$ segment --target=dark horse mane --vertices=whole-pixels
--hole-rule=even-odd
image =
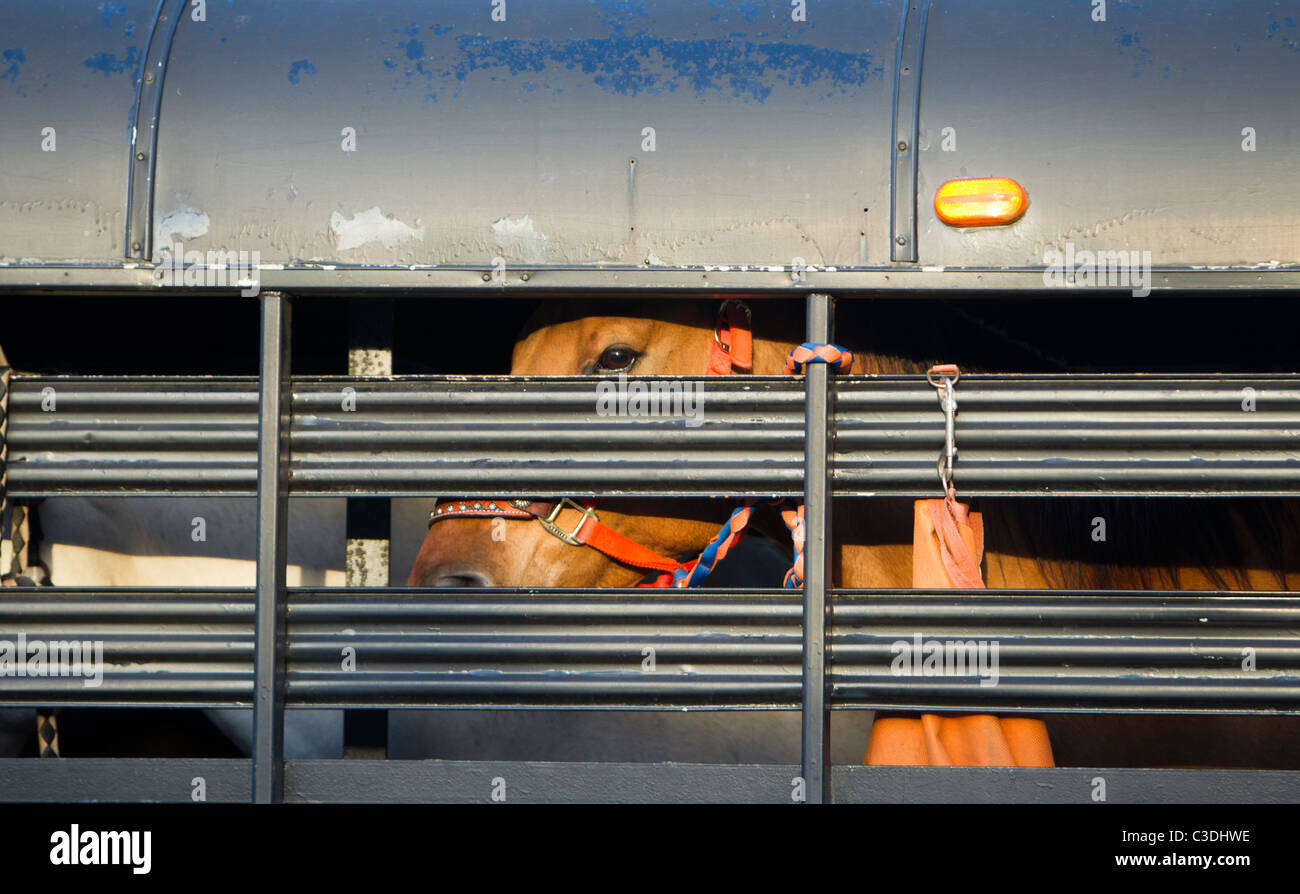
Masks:
[[[859,353],[865,374],[920,374],[936,363],[956,363],[966,372],[1049,373],[1076,372],[1293,372],[1277,365],[1290,355],[1283,333],[1295,331],[1290,325],[1260,327],[1252,320],[1296,317],[1286,302],[1229,317],[1206,301],[1179,301],[1177,315],[1155,300],[1095,299],[950,299],[935,297],[904,300],[881,298],[839,300],[833,341]],[[1034,561],[1052,587],[1078,589],[1181,589],[1180,568],[1198,569],[1217,589],[1250,589],[1247,569],[1269,572],[1277,589],[1286,589],[1286,573],[1300,571],[1300,500],[1201,497],[1189,512],[1187,498],[1096,498],[1056,499],[973,499],[972,506],[984,513],[986,550]],[[525,329],[524,335],[560,320],[594,315],[647,316],[711,327],[718,301],[663,300],[649,304],[643,299],[547,302]],[[799,342],[804,338],[804,305],[801,300],[761,299],[752,301],[755,337]],[[1106,519],[1106,541],[1092,541],[1093,518]]]

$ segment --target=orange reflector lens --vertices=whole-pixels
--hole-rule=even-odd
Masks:
[[[941,185],[935,195],[934,205],[937,216],[947,225],[960,227],[1010,224],[1024,214],[1028,204],[1027,193],[1019,183],[1009,178],[974,178],[951,180]]]

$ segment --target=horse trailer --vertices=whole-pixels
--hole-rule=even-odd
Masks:
[[[3,300],[0,652],[0,713],[19,733],[0,765],[0,801],[323,801],[1292,802],[1300,800],[1300,614],[1286,524],[1300,497],[1300,382],[1293,359],[1300,287],[1300,14],[1273,2],[854,0],[299,2],[129,0],[97,5],[52,1],[0,6],[0,290]],[[990,569],[989,589],[916,587],[885,577],[849,577],[841,548],[866,529],[833,522],[833,506],[884,521],[944,492],[977,501],[993,535],[1001,507],[1024,506],[1030,560],[1099,555],[1148,569],[1206,540],[1244,576],[1160,577],[1151,587],[1047,584]],[[1090,724],[1202,722],[1264,731],[1275,760],[1152,754],[1144,764],[1059,760],[1060,766],[881,766],[832,752],[832,730],[864,730],[874,712],[1041,717],[1088,745]],[[536,581],[429,558],[424,538],[482,530],[463,550],[507,554],[525,530],[584,556],[607,501],[705,506],[712,528],[781,503],[796,538],[796,587],[755,571],[779,546],[755,534],[732,577],[699,583],[683,550],[658,570],[694,588],[638,586],[650,563],[606,586],[509,552]],[[627,318],[677,325],[689,304],[719,322],[698,330],[712,357],[738,358],[724,319],[753,321],[752,373],[702,376],[620,341],[625,374],[544,343],[546,321]],[[180,723],[201,711],[245,723],[245,751],[94,752],[88,724]],[[663,750],[530,746],[527,735],[561,714],[657,732]],[[898,672],[893,659],[914,640],[993,644],[992,676]],[[795,313],[810,361],[797,375],[758,365],[765,325]],[[423,715],[494,719],[454,750],[413,750]],[[833,368],[814,353],[835,341],[864,357],[914,344],[917,368]],[[334,744],[305,758],[286,746],[286,722],[317,717]],[[675,409],[629,413],[625,392],[642,386]],[[159,543],[181,544],[162,584],[145,571]],[[699,752],[673,751],[673,729],[709,723]],[[520,752],[489,751],[490,739],[517,720]],[[786,747],[764,740],[768,715],[782,717]],[[923,372],[931,361],[961,365],[937,384]],[[326,570],[291,552],[330,552]]]

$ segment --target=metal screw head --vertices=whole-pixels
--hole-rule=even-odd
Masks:
[[[521,273],[521,281],[530,281],[530,273]]]
[[[135,155],[137,161],[142,162],[146,160],[146,156],[144,152],[140,152]]]
[[[901,235],[896,238],[896,242],[899,246],[903,246],[907,244],[907,237]]]
[[[154,74],[151,72],[149,72],[144,75],[144,81],[147,83],[152,83],[154,80]]]
[[[138,252],[142,250],[142,244],[138,242],[132,242],[132,250]]]
[[[485,273],[481,275],[484,282],[491,282],[491,274]]]
[[[897,149],[901,152],[905,152],[908,148],[908,144],[904,141],[899,141],[897,145]]]

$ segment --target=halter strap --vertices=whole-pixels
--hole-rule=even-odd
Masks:
[[[706,375],[730,375],[736,372],[752,373],[752,315],[747,305],[736,299],[727,299],[720,305],[715,323]]]
[[[429,526],[448,518],[496,518],[539,521],[551,534],[571,545],[586,545],[619,562],[633,567],[660,572],[653,580],[639,586],[684,588],[697,587],[742,539],[756,504],[769,504],[781,507],[781,516],[791,534],[795,559],[782,584],[786,589],[803,587],[804,509],[802,502],[779,498],[747,501],[736,509],[696,559],[686,563],[658,554],[602,523],[595,511],[595,499],[582,500],[582,505],[568,497],[555,502],[499,499],[454,499],[430,512]],[[718,310],[706,375],[727,375],[752,372],[752,315],[747,305],[736,299],[726,299]],[[836,373],[851,370],[855,358],[850,351],[832,344],[804,343],[791,351],[785,362],[784,374],[802,373],[807,363],[828,363]],[[566,505],[582,514],[571,532],[559,524],[559,515]]]
[[[553,502],[538,501],[534,502],[502,500],[455,500],[441,507],[436,505],[430,516],[429,525],[449,518],[497,518],[540,521],[551,533],[570,545],[588,546],[619,562],[640,568],[670,573],[690,567],[671,558],[658,554],[603,524],[594,511],[595,500],[588,500],[586,506],[566,498]],[[580,512],[581,516],[571,531],[567,531],[559,522],[560,511],[569,507]]]

